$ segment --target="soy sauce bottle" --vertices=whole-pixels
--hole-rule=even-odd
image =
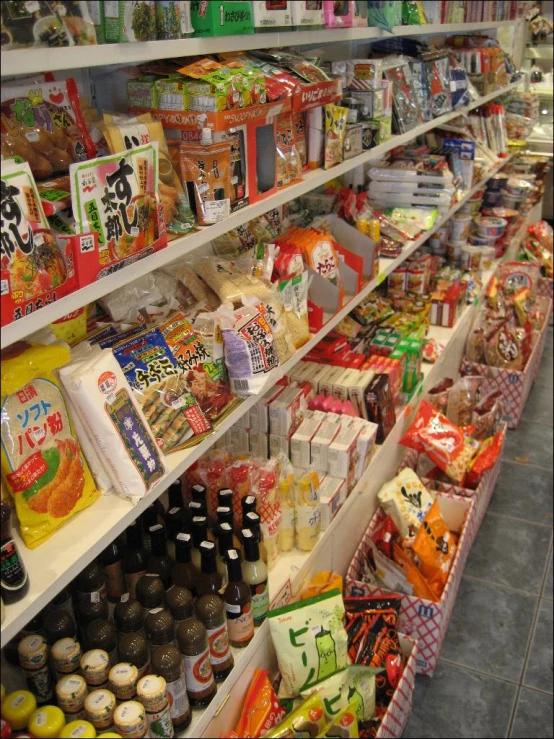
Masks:
[[[166,589],[171,585],[171,571],[174,561],[167,553],[166,530],[164,524],[156,524],[149,529],[151,541],[151,555],[148,561],[147,566],[148,571],[157,574],[161,579]]]
[[[132,599],[136,599],[136,585],[138,581],[146,572],[147,561],[149,554],[143,545],[143,541],[141,525],[139,521],[134,521],[127,529],[126,533],[127,547],[124,556],[123,565],[126,589]]]
[[[199,571],[191,561],[191,535],[187,533],[179,532],[175,540],[176,552],[176,560],[171,572],[171,577],[173,584],[185,587],[194,595],[196,595],[196,582],[199,575]]]
[[[1,552],[1,596],[4,604],[16,603],[26,595],[29,589],[29,578],[16,542],[12,536],[11,527],[11,507],[1,502],[1,540],[0,544]]]

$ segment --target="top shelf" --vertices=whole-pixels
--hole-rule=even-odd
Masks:
[[[392,33],[373,27],[280,32],[230,36],[113,44],[60,48],[30,48],[1,51],[1,78],[53,71],[68,70],[120,64],[132,64],[167,58],[298,45],[314,45],[344,41],[377,40],[394,36],[415,36],[478,31],[514,25],[517,20],[454,24],[431,24],[419,26],[395,26]]]

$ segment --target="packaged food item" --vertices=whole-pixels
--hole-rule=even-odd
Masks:
[[[156,40],[156,22],[155,7],[156,3],[152,0],[134,0],[130,2],[119,0],[115,2],[102,3],[101,10],[105,41],[109,43],[120,43]]]
[[[302,162],[295,142],[296,138],[291,113],[285,113],[277,116],[276,129],[277,169],[277,187],[281,188],[300,180],[302,172]]]
[[[70,171],[72,200],[76,222],[76,231],[80,234],[94,232],[98,233],[98,248],[99,264],[103,268],[97,278],[112,271],[116,262],[166,245],[163,210],[158,197],[158,142],[152,142],[143,146],[134,147],[126,152],[90,160],[84,163],[72,165]]]
[[[268,617],[273,642],[278,645],[278,659],[282,680],[279,692],[280,697],[294,697],[316,683],[347,667],[349,663],[347,651],[347,635],[342,622],[344,614],[344,606],[340,592],[335,590],[269,612]]]
[[[76,82],[71,78],[65,81],[6,84],[2,86],[0,108],[2,115],[1,149],[3,157],[21,156],[28,163],[35,178],[40,180],[49,178],[56,174],[67,174],[72,163],[93,158],[96,154],[96,148],[89,133],[81,110]]]
[[[457,536],[448,529],[441,515],[438,501],[435,501],[427,513],[411,547],[419,560],[419,568],[438,601],[441,597],[455,556],[457,544]]]
[[[33,548],[42,542],[72,515],[94,502],[99,497],[77,439],[54,371],[70,361],[69,348],[65,345],[34,346],[21,341],[2,353],[2,473],[5,484],[14,497],[21,532],[27,546]]]
[[[325,118],[325,143],[324,168],[328,169],[343,161],[343,149],[349,110],[346,108],[332,104],[324,106]]]
[[[296,538],[296,547],[302,551],[311,551],[317,542],[321,528],[321,511],[319,501],[319,478],[316,472],[310,472],[297,478],[295,482],[296,494],[296,518],[295,522]]]
[[[484,378],[479,376],[466,376],[461,378],[450,388],[448,396],[448,403],[446,415],[452,422],[458,426],[467,426],[471,424],[473,419],[473,412],[476,405],[476,399],[479,388],[483,382]]]
[[[203,129],[203,138],[200,145],[181,143],[180,148],[180,156],[182,179],[187,191],[190,203],[195,212],[199,225],[211,225],[227,218],[230,214],[231,196],[231,142],[223,142],[216,144],[211,143],[211,129]],[[210,132],[205,136],[204,131]]]
[[[278,283],[278,287],[285,312],[287,330],[294,347],[298,349],[306,343],[312,337],[309,328],[308,306],[307,302],[308,298],[309,276],[305,271],[300,274],[295,275]]]
[[[192,25],[190,13],[190,0],[181,1],[159,1],[155,3],[156,30],[157,40],[186,38],[194,33],[194,29]]]
[[[300,733],[304,737],[317,737],[324,730],[326,723],[322,700],[319,694],[316,693],[301,703],[301,705],[290,713],[284,721],[279,724],[269,733],[265,735],[269,738],[274,738],[296,736]]]
[[[363,666],[359,664],[354,664],[309,688],[301,694],[305,698],[318,693],[322,699],[325,716],[328,721],[337,721],[344,710],[351,708],[357,720],[368,720],[373,717],[375,710],[375,670],[373,666]],[[352,622],[349,613],[345,615],[347,632],[350,638],[349,626]]]
[[[239,720],[235,728],[235,734],[240,737],[254,737],[266,734],[281,722],[285,717],[286,711],[279,703],[267,671],[255,670],[254,674],[244,700],[243,706]]]
[[[445,415],[447,414],[449,393],[455,382],[450,378],[444,378],[429,390],[427,397],[428,402],[435,408]]]
[[[385,511],[390,515],[397,527],[402,537],[408,536],[411,529],[417,531],[434,501],[432,494],[428,491],[414,471],[409,468],[404,468],[395,478],[382,486],[378,493],[378,498]]]
[[[503,395],[502,391],[495,391],[488,396],[474,408],[472,423],[475,427],[474,438],[481,440],[485,439],[493,435],[498,430],[503,413]]]
[[[322,737],[336,736],[343,737],[359,737],[358,724],[358,720],[356,714],[356,703],[350,703],[347,707],[342,709],[339,713],[327,726],[319,736]]]
[[[3,50],[30,47],[60,47],[92,45],[97,43],[95,27],[89,11],[87,2],[57,2],[57,12],[53,13],[50,2],[40,1],[25,5],[10,0],[0,5],[2,28],[1,46]]]
[[[477,489],[484,472],[493,467],[502,450],[503,439],[504,431],[501,429],[492,436],[483,440],[475,457],[471,464],[466,478],[465,483],[470,489]]]
[[[439,601],[421,573],[419,569],[408,552],[396,543],[393,543],[393,561],[403,569],[409,582],[413,589],[413,594],[415,597],[433,601]]]

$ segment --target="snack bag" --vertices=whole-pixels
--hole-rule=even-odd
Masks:
[[[265,735],[268,738],[284,738],[300,736],[307,738],[316,738],[324,728],[326,722],[321,699],[319,695],[315,694],[306,699],[300,706],[287,716],[287,718],[269,733]]]
[[[374,715],[375,707],[375,682],[376,670],[372,667],[357,665],[352,665],[302,692],[302,697],[306,698],[314,694],[319,694],[322,699],[325,716],[328,721],[336,721],[345,709],[351,708],[357,720],[369,720]],[[347,628],[349,622],[347,617]]]
[[[333,104],[324,106],[325,120],[325,144],[324,169],[328,169],[343,161],[343,152],[344,142],[348,117],[348,108],[341,107]]]
[[[93,158],[96,154],[96,148],[90,136],[81,110],[76,82],[72,79],[53,82],[16,83],[2,85],[0,110],[2,114],[1,139],[2,157],[20,156],[28,162],[34,177],[39,180],[46,179],[58,174],[67,174],[72,163]]]
[[[499,286],[503,294],[508,300],[512,300],[518,294],[521,289],[528,289],[531,296],[535,296],[538,283],[540,276],[540,266],[535,264],[516,262],[507,262],[499,266],[496,276],[499,282]]]
[[[231,142],[222,142],[206,146],[195,144],[180,143],[180,156],[182,180],[187,190],[189,200],[198,220],[198,224],[203,226],[214,224],[228,217],[230,213],[231,197]]]
[[[401,566],[404,570],[408,581],[413,587],[413,595],[418,598],[437,602],[439,599],[430,587],[418,568],[409,555],[396,542],[393,546],[393,556],[394,562]]]
[[[2,387],[2,415],[1,428],[2,450],[2,472],[4,483],[13,496],[23,538],[27,546],[34,548],[47,538],[72,515],[93,503],[99,496],[75,434],[55,371],[71,360],[70,349],[65,344],[31,345],[26,342],[18,342],[2,353],[1,367]]]
[[[466,376],[457,380],[449,392],[446,416],[457,426],[466,426],[471,424],[473,419],[473,411],[476,405],[476,399],[479,388],[485,379],[479,376]]]
[[[301,594],[301,599],[307,599],[331,590],[338,589],[341,593],[343,588],[343,580],[341,576],[333,572],[320,571],[311,580],[306,589],[303,590]]]
[[[268,675],[268,671],[255,670],[253,677],[245,697],[240,717],[235,730],[235,735],[239,737],[257,737],[265,735],[285,718],[286,710],[280,705]]]
[[[285,311],[286,324],[290,338],[295,348],[297,349],[304,345],[312,337],[309,329],[308,306],[308,298],[309,276],[305,271],[288,279],[282,281],[278,283],[278,287]]]
[[[391,516],[402,537],[408,536],[411,528],[417,532],[424,518],[434,501],[434,497],[425,487],[414,471],[409,468],[404,468],[393,480],[384,484],[377,494],[378,499],[386,512]]]
[[[344,607],[341,594],[337,589],[269,612],[268,617],[270,632],[277,649],[277,656],[282,679],[279,694],[281,698],[294,697],[320,681],[347,667],[349,663],[347,648],[347,635],[343,625]]]
[[[433,591],[435,598],[439,600],[446,584],[449,572],[455,557],[458,537],[448,529],[443,520],[438,502],[435,500],[416,536],[411,548],[418,558],[420,571],[425,578],[429,587]]]
[[[140,254],[144,255],[166,245],[165,224],[163,218],[163,210],[158,198],[158,142],[152,142],[143,146],[132,148],[127,152],[91,160],[81,164],[72,165],[70,170],[72,199],[77,233],[88,233],[94,231],[98,233],[98,251],[99,263],[104,269],[97,275],[97,279],[113,271],[114,262]]]
[[[503,437],[504,431],[500,429],[497,433],[481,442],[479,449],[469,469],[465,481],[465,485],[472,490],[477,488],[485,471],[492,468],[502,450]]]
[[[278,170],[277,181],[277,187],[281,188],[300,180],[302,173],[302,161],[299,153],[296,147],[296,142],[295,129],[292,120],[291,113],[285,113],[277,116],[276,129],[277,165]]]
[[[525,344],[529,344],[525,337],[525,329],[518,329],[512,322],[505,321],[495,327],[485,338],[484,352],[486,364],[493,367],[500,367],[517,371],[523,371],[528,355]]]
[[[321,737],[359,737],[358,724],[358,720],[356,714],[356,707],[355,703],[351,703],[346,708],[342,709],[338,715],[327,726],[323,732],[317,736]]]

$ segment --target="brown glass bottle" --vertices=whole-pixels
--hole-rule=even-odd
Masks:
[[[87,650],[96,649],[101,649],[108,653],[110,663],[110,667],[115,665],[118,661],[117,648],[117,635],[115,627],[112,623],[104,619],[97,619],[88,625],[86,632],[86,646]]]
[[[183,660],[179,650],[173,643],[156,647],[152,656],[152,668],[155,674],[160,675],[166,680],[168,693],[171,697],[169,702],[171,719],[175,730],[182,730],[190,724],[192,713],[187,693]]]
[[[200,544],[201,562],[201,569],[199,577],[197,581],[197,590],[198,596],[206,595],[214,593],[217,595],[222,587],[223,579],[221,574],[217,571],[216,560],[216,552],[215,543],[208,541],[204,541]]]
[[[140,517],[143,534],[143,543],[146,549],[150,552],[150,542],[149,529],[153,526],[164,521],[165,513],[165,509],[161,501],[158,499],[143,512]]]
[[[51,646],[57,641],[63,638],[76,638],[77,632],[75,622],[67,612],[60,608],[49,611],[44,617],[43,624],[43,630],[47,643]]]
[[[136,583],[146,572],[146,565],[149,554],[143,545],[142,530],[140,521],[135,521],[126,529],[126,538],[127,546],[124,553],[123,566],[125,579],[126,589],[132,599],[136,599]]]
[[[165,600],[165,588],[160,577],[156,575],[146,574],[139,579],[136,586],[137,599],[147,612],[155,608],[160,608],[164,606]]]
[[[104,571],[105,577],[107,596],[110,603],[117,603],[126,590],[123,569],[123,560],[121,548],[117,539],[116,539],[103,551],[100,557]]]
[[[217,594],[202,595],[196,602],[196,612],[198,617],[206,627],[210,651],[210,660],[215,681],[222,681],[227,677],[233,668],[234,664],[233,656],[230,650],[228,633],[225,612],[225,605],[223,599]]]
[[[229,638],[230,644],[234,647],[241,648],[246,646],[254,636],[254,625],[251,590],[249,585],[244,583],[239,552],[235,549],[228,549],[226,558],[228,577],[228,584],[225,590],[224,597]]]
[[[162,608],[157,608],[150,611],[145,618],[145,628],[146,634],[149,644],[151,657],[156,647],[171,644],[175,644],[175,629],[174,620],[169,610]]]
[[[193,606],[194,599],[191,593],[187,588],[180,585],[172,585],[166,592],[166,604],[173,617],[175,624],[175,629],[177,629],[181,622],[190,616]]]
[[[141,633],[129,633],[120,637],[118,643],[118,651],[120,662],[128,662],[136,666],[139,674],[139,679],[150,672],[150,653],[147,639]]]
[[[84,603],[85,607],[92,603],[96,603],[107,600],[106,580],[104,572],[99,562],[95,560],[85,567],[81,572],[77,578],[78,591],[77,595],[77,599],[79,607],[79,612],[81,612],[81,607]]]
[[[200,571],[201,565],[200,544],[204,541],[209,540],[208,535],[208,520],[206,516],[195,516],[192,520],[192,525],[191,529],[192,539],[191,560],[195,567]]]
[[[130,633],[139,633],[144,635],[144,610],[141,604],[136,600],[126,597],[129,594],[125,594],[119,603],[115,606],[114,613],[114,622],[119,635]]]
[[[161,579],[166,590],[171,585],[171,571],[173,564],[173,559],[167,554],[166,531],[164,524],[156,524],[150,528],[151,552],[147,565],[147,571],[158,575]]]
[[[182,531],[189,531],[191,522],[188,510],[183,506],[182,488],[180,478],[168,488],[168,494],[169,506],[165,516],[165,522],[168,538],[167,546],[169,554],[174,560],[176,556],[175,549],[175,540],[178,533]]]
[[[0,505],[1,527],[1,536],[0,547],[1,551],[0,572],[0,588],[2,600],[6,604],[15,603],[25,596],[29,589],[29,577],[16,541],[12,536],[11,525],[11,508],[3,501]]]
[[[218,507],[228,507],[233,511],[233,493],[232,489],[228,488],[223,488],[218,491],[217,495]]]
[[[177,631],[177,639],[184,663],[187,692],[191,706],[203,706],[209,704],[215,695],[217,690],[210,660],[210,653],[207,632],[203,623],[197,618],[192,615],[181,623]]]
[[[86,630],[89,624],[98,619],[109,619],[109,607],[107,599],[94,602],[81,601],[79,605],[78,621],[80,632],[83,636],[83,643],[86,643]]]
[[[172,568],[171,577],[173,583],[187,588],[193,595],[196,595],[196,581],[199,574],[199,570],[194,565],[191,560],[191,544],[192,538],[189,533],[179,532],[176,537],[175,543],[176,551],[176,561]]]

